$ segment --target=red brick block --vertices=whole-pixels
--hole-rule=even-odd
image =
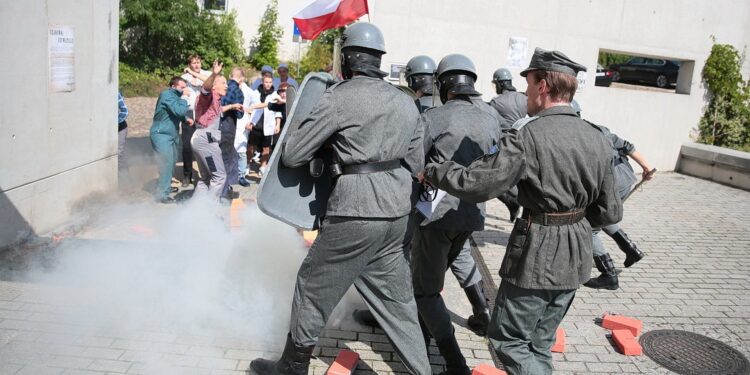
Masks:
[[[243,224],[242,217],[242,213],[246,206],[246,205],[242,199],[233,199],[231,203],[230,212],[230,229],[236,229],[240,228]]]
[[[556,333],[556,340],[554,344],[551,349],[552,352],[563,353],[565,350],[565,332],[563,328],[557,328]]]
[[[642,355],[642,347],[632,334],[630,330],[624,329],[617,329],[612,331],[612,337],[620,352],[625,355],[632,356],[637,356]]]
[[[486,364],[479,364],[481,365],[475,367],[472,372],[472,375],[508,375],[505,371],[498,369],[490,365]]]
[[[344,349],[341,349],[334,362],[328,370],[326,375],[351,375],[356,367],[359,360],[359,355],[355,352]]]
[[[623,329],[629,330],[635,337],[639,336],[642,330],[643,325],[641,321],[636,319],[624,316],[618,315],[605,314],[602,319],[602,327],[608,329],[612,330]]]

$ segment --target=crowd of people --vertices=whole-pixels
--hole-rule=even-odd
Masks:
[[[286,91],[289,86],[297,88],[298,84],[289,74],[288,65],[281,64],[276,68],[277,76],[271,66],[263,66],[258,78],[248,84],[243,68],[233,67],[226,78],[222,73],[223,65],[215,61],[210,70],[203,70],[203,61],[199,55],[190,55],[183,75],[173,77],[169,83],[169,87],[160,94],[156,104],[150,134],[151,143],[156,155],[159,174],[155,191],[155,201],[167,204],[176,202],[174,195],[180,188],[172,186],[172,174],[180,150],[182,158],[182,188],[188,188],[191,184],[195,185],[193,196],[206,194],[222,202],[229,202],[234,195],[232,185],[248,186],[253,182],[259,181],[267,171],[268,160],[286,120]]]
[[[449,311],[441,294],[447,269],[452,269],[473,308],[467,324],[476,334],[487,337],[509,374],[550,374],[553,369],[551,350],[557,330],[581,285],[599,289],[618,289],[617,271],[598,234],[603,229],[626,255],[625,268],[639,262],[645,255],[617,224],[623,218],[622,202],[637,179],[628,158],[643,168],[643,179],[651,179],[654,170],[633,144],[582,118],[580,105],[574,100],[578,72],[587,70],[561,52],[536,49],[528,67],[520,73],[528,85],[525,94],[516,90],[510,70],[500,67],[492,76],[497,96],[485,103],[474,86],[478,76],[472,60],[461,54],[447,55],[436,64],[429,56],[414,56],[405,67],[405,79],[415,98],[382,79],[387,75],[379,69],[386,44],[378,27],[362,21],[345,29],[341,53],[343,81],[330,86],[296,132],[286,135],[280,161],[285,167],[301,167],[310,162],[321,147],[330,148],[341,169],[332,189],[318,235],[298,273],[285,348],[279,360],[254,359],[249,369],[258,375],[307,374],[313,350],[334,307],[353,284],[369,309],[355,312],[356,319],[382,329],[410,374],[432,375],[427,346],[433,339],[446,364],[445,375],[472,373],[457,342]],[[208,194],[217,200],[231,196],[231,184],[248,185],[249,164],[257,166],[257,179],[267,173],[268,160],[286,120],[285,90],[298,85],[288,74],[288,66],[264,67],[259,78],[247,85],[244,70],[234,67],[227,78],[222,75],[222,64],[214,62],[210,71],[202,70],[200,57],[193,55],[182,77],[174,77],[157,102],[150,139],[159,158],[157,201],[172,203],[170,182],[179,146],[183,147],[184,187],[196,181],[195,195]],[[473,232],[484,230],[485,202],[497,198],[506,204],[514,225],[500,269],[501,281],[494,306],[490,307],[468,241]],[[438,199],[430,213],[415,209],[418,204]],[[591,278],[592,261],[602,275]],[[198,165],[197,177],[192,170],[193,159]]]

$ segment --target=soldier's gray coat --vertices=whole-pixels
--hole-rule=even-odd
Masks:
[[[502,118],[502,125],[503,129],[509,129],[517,120],[527,116],[527,96],[522,93],[514,91],[505,91],[494,98],[488,104],[497,111]]]
[[[629,193],[632,186],[637,182],[637,178],[629,162],[628,155],[632,154],[635,150],[635,145],[619,137],[604,126],[596,125],[609,140],[614,152],[615,161],[614,164],[615,185],[619,195],[621,198],[625,196]]]
[[[517,184],[519,189],[519,202],[525,207],[538,212],[565,212],[577,209],[586,209],[586,219],[572,225],[546,226],[532,223],[525,236],[517,225],[512,232],[500,272],[502,279],[525,289],[575,289],[590,278],[592,256],[591,226],[598,227],[619,222],[622,216],[622,205],[614,185],[612,149],[608,140],[600,130],[580,119],[569,106],[556,106],[540,112],[537,118],[519,130],[512,130],[501,140],[498,152],[484,156],[467,167],[452,161],[439,164],[427,164],[425,175],[428,181],[452,194],[474,202],[488,201]]]
[[[429,109],[423,115],[425,126],[424,142],[426,163],[441,163],[445,161],[452,161],[462,166],[466,166],[479,157],[490,152],[493,146],[498,144],[500,136],[500,130],[497,123],[497,118],[491,115],[492,109],[483,102],[476,103],[474,100],[454,99],[442,106]],[[426,219],[422,224],[435,229],[445,229],[461,231],[484,230],[484,204],[465,201],[449,194],[444,197],[437,206],[430,219]]]
[[[420,115],[412,99],[394,86],[380,79],[363,76],[357,76],[328,88],[321,98],[316,108],[294,133],[290,134],[283,146],[282,161],[286,167],[300,167],[312,159],[316,151],[328,143],[334,151],[334,158],[344,165],[350,165],[398,159],[406,160],[402,168],[375,173],[343,175],[338,178],[328,201],[326,216],[337,216],[373,218],[393,218],[407,215],[411,210],[412,175],[420,170],[424,162],[421,135]]]

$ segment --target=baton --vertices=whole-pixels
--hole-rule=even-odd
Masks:
[[[623,199],[622,197],[622,203],[624,203],[638,188],[646,182],[648,177],[652,177],[655,174],[656,170],[655,168],[649,171],[648,171],[645,177],[633,187]]]

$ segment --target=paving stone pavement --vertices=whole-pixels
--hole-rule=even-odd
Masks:
[[[750,210],[750,193],[694,178],[672,173],[661,173],[625,204],[625,217],[622,226],[648,255],[645,259],[620,275],[620,289],[616,291],[598,291],[582,288],[562,325],[567,334],[567,352],[554,355],[556,374],[670,373],[644,356],[628,357],[618,354],[603,329],[594,322],[605,310],[635,317],[644,321],[644,332],[665,327],[701,333],[729,344],[750,357],[750,259],[750,238],[745,214]],[[251,358],[278,355],[283,331],[270,343],[254,342],[225,329],[216,328],[209,324],[186,332],[156,325],[122,328],[94,326],[85,315],[78,315],[82,304],[96,304],[77,289],[5,277],[0,282],[0,375],[11,374],[244,374]],[[338,306],[316,350],[310,374],[323,374],[341,348],[357,351],[362,356],[356,374],[404,374],[405,370],[380,330],[361,326],[349,319],[352,309],[358,307],[356,293],[350,293],[343,304]],[[471,309],[455,279],[449,275],[443,296],[452,314],[460,344],[469,364],[493,363],[485,340],[464,328]],[[473,235],[475,245],[493,276],[495,286],[500,282],[497,273],[511,227],[504,206],[497,201],[488,202],[487,230]],[[93,224],[80,235],[105,240],[115,228],[98,228]],[[611,240],[605,239],[617,265],[625,259]],[[443,362],[432,345],[430,350],[434,371],[441,371]],[[253,197],[254,185],[249,189],[240,189],[242,198]]]

